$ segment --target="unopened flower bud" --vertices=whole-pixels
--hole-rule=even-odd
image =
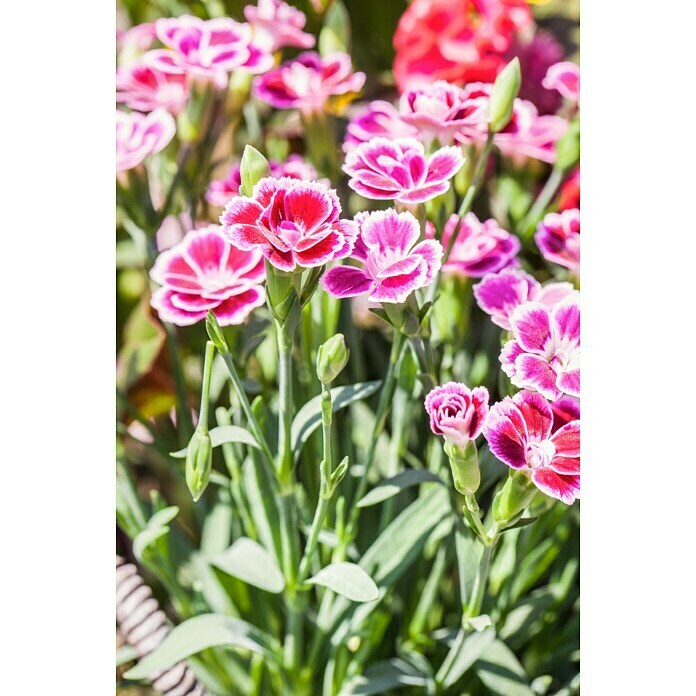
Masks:
[[[329,385],[335,380],[345,367],[348,361],[349,355],[349,351],[345,343],[344,335],[339,333],[333,336],[320,346],[317,353],[317,375],[322,384]]]
[[[212,444],[210,436],[207,430],[197,429],[190,440],[187,450],[185,475],[187,485],[194,501],[198,501],[208,485],[212,467]]]
[[[496,494],[492,507],[494,520],[501,526],[505,526],[521,514],[531,503],[537,491],[528,470],[511,471],[501,491]]]
[[[240,193],[245,196],[251,196],[255,185],[263,178],[271,175],[269,163],[266,159],[260,152],[250,145],[246,145],[242,156],[240,173],[241,179]]]
[[[453,477],[454,485],[457,491],[463,495],[472,495],[478,490],[481,480],[477,450],[474,440],[469,440],[464,447],[451,442],[446,442],[444,448],[445,452],[449,459]]]
[[[220,353],[225,353],[229,350],[222,330],[214,314],[211,310],[208,310],[206,321],[206,329],[210,339]]]
[[[555,166],[565,172],[571,169],[579,161],[580,155],[580,126],[578,120],[570,121],[568,129],[558,141],[556,147],[557,157]]]
[[[497,133],[504,129],[510,121],[513,111],[514,101],[519,92],[521,81],[521,75],[519,59],[515,57],[501,72],[496,78],[488,105],[487,113],[489,129],[492,133]]]

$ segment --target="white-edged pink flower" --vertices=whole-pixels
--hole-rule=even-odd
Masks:
[[[254,43],[270,53],[274,52],[281,48],[288,46],[306,49],[315,46],[315,37],[303,31],[307,19],[303,12],[289,5],[281,0],[258,0],[257,6],[247,5],[244,9],[244,15],[254,30]]]
[[[449,257],[443,270],[478,279],[488,273],[495,272],[517,264],[516,256],[520,249],[520,243],[518,238],[500,227],[496,220],[492,218],[482,223],[475,214],[470,212],[463,218]],[[442,238],[443,245],[447,248],[459,222],[459,218],[455,213],[448,220],[443,231]],[[429,230],[433,229],[429,223]]]
[[[240,69],[255,74],[268,70],[273,64],[273,56],[253,43],[251,26],[226,17],[205,20],[189,15],[184,15],[174,18],[161,18],[155,24],[157,37],[168,48],[152,50],[144,55],[143,60],[162,71],[214,82],[218,88],[226,87],[230,71]]]
[[[487,389],[481,386],[470,389],[465,384],[456,382],[449,382],[430,390],[425,399],[425,409],[429,416],[431,429],[434,434],[444,436],[445,440],[461,447],[465,447],[468,441],[476,439],[482,430],[489,410],[489,394]]]
[[[565,98],[575,102],[579,102],[580,92],[580,69],[578,65],[569,61],[563,61],[550,66],[542,83],[543,87],[549,90],[556,90]]]
[[[212,310],[221,325],[241,324],[252,310],[265,302],[265,290],[262,285],[265,275],[262,254],[257,250],[243,251],[229,244],[221,235],[219,226],[211,225],[200,229],[189,231],[180,243],[159,255],[151,271],[151,278],[162,286],[152,294],[151,304],[158,312],[161,320],[181,326],[191,325],[205,318],[208,310]]]
[[[559,213],[549,213],[544,217],[535,234],[535,240],[542,254],[547,260],[575,271],[580,268],[580,212],[578,208],[565,210]]]
[[[343,147],[344,152],[348,152],[360,144],[380,136],[390,138],[419,137],[418,129],[404,122],[401,118],[399,111],[389,102],[380,100],[371,102],[350,119],[346,131]]]
[[[160,106],[175,115],[179,113],[187,101],[189,94],[189,89],[186,75],[165,73],[149,65],[139,62],[130,65],[118,67],[116,74],[116,101],[125,103],[129,108],[139,111],[146,112],[153,111]]]
[[[155,26],[154,23],[142,23],[124,31],[117,30],[118,65],[123,66],[137,61],[144,52],[150,49],[156,38]]]
[[[580,308],[578,295],[570,295],[551,307],[535,302],[529,302],[516,308],[510,317],[510,325],[514,340],[507,341],[500,354],[502,369],[508,376],[513,384],[521,388],[534,389],[550,400],[556,400],[563,394],[580,396]]]
[[[552,433],[553,416],[551,405],[539,394],[527,391],[523,391],[491,406],[483,431],[491,452],[500,460],[513,469],[531,471],[531,480],[541,492],[570,505],[580,496],[580,420],[573,420]]]
[[[366,198],[377,200],[394,200],[409,204],[420,203],[431,199],[447,191],[450,186],[450,180],[464,164],[464,157],[459,147],[445,145],[428,156],[422,143],[412,138],[399,138],[392,140],[378,136],[348,152],[342,169],[351,176],[349,187]]]
[[[359,226],[353,221],[340,219],[341,207],[335,191],[318,182],[301,181],[286,177],[279,179],[268,177],[260,180],[254,188],[252,197],[237,196],[228,202],[220,219],[223,233],[230,242],[242,249],[249,250],[257,248],[272,265],[283,271],[292,272],[299,268],[317,267],[348,256],[353,249]]]
[[[286,62],[256,79],[253,86],[253,92],[256,97],[278,109],[287,109],[296,108],[305,113],[322,111],[330,97],[358,92],[364,86],[365,74],[361,72],[353,72],[351,58],[347,53],[337,52],[322,56],[315,52],[305,52],[293,60]]]
[[[435,240],[426,240],[419,243],[420,227],[416,218],[409,212],[398,213],[392,209],[382,211],[357,213],[355,219],[360,231],[351,256],[362,263],[362,268],[347,265],[334,267],[328,270],[322,280],[323,288],[335,297],[344,298],[367,294],[368,301],[386,303],[403,303],[414,290],[430,285],[440,268],[443,251],[440,243]]]
[[[159,152],[172,140],[176,131],[176,124],[171,114],[160,108],[146,114],[116,110],[116,172],[124,171],[136,167],[149,155]]]
[[[568,296],[577,292],[571,283],[550,283],[543,286],[530,275],[519,269],[508,268],[496,273],[490,273],[485,275],[480,282],[473,286],[473,292],[479,307],[491,317],[492,322],[504,329],[510,329],[510,317],[517,307],[531,301],[535,301],[548,307],[552,306]]]

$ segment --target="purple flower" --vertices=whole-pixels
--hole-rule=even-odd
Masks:
[[[367,213],[360,213],[354,218],[361,229],[351,257],[362,262],[363,267],[339,266],[329,269],[322,279],[324,289],[336,298],[352,297],[368,293],[368,301],[387,303],[403,303],[414,290],[428,286],[433,280],[440,267],[443,250],[439,242],[432,240],[426,240],[419,243],[420,229],[417,219],[409,212],[398,213],[392,209]]]
[[[516,264],[516,256],[520,249],[520,243],[517,237],[502,229],[494,218],[481,223],[474,213],[468,213],[463,219],[453,247],[444,269],[470,277],[478,278],[488,273],[495,272]],[[459,219],[456,214],[450,217],[445,226],[442,237],[443,245],[447,248],[451,237],[455,232]]]
[[[418,137],[419,133],[418,129],[405,123],[402,119],[397,109],[389,102],[379,100],[371,102],[349,121],[343,146],[344,153],[352,150],[358,145],[379,136],[391,138]]]
[[[534,389],[550,400],[556,400],[563,394],[580,396],[580,308],[578,295],[572,295],[550,308],[537,302],[529,302],[516,308],[509,319],[514,339],[506,343],[500,355],[503,370],[517,387]]]
[[[580,266],[580,210],[576,208],[556,213],[550,213],[546,215],[540,224],[535,235],[535,240],[543,256],[548,260],[574,271],[578,270]]]
[[[379,136],[359,146],[347,154],[343,168],[351,177],[349,185],[353,190],[367,198],[378,200],[393,200],[410,204],[427,201],[447,191],[450,186],[450,180],[463,165],[464,159],[460,148],[452,146],[442,147],[426,157],[423,144],[412,138],[399,138],[392,140]]]
[[[314,46],[316,40],[313,36],[302,31],[306,22],[306,17],[304,13],[280,0],[258,0],[258,6],[248,5],[244,7],[244,15],[253,28],[254,32],[254,42],[268,52],[272,53],[283,47],[289,46],[307,49]]]
[[[580,70],[578,65],[568,61],[563,61],[550,66],[542,84],[547,89],[552,90],[556,90],[565,98],[575,102],[579,102],[580,92]]]
[[[176,125],[171,114],[160,108],[155,110],[148,114],[133,112],[116,111],[116,168],[118,172],[134,168],[142,162],[147,156],[161,151],[172,139],[176,131]]]
[[[494,323],[504,329],[510,329],[510,316],[518,306],[530,301],[534,301],[549,307],[555,304],[567,296],[576,292],[571,283],[551,283],[543,287],[533,277],[521,270],[508,268],[496,273],[486,274],[481,281],[473,287],[474,295],[480,308],[489,315]]]
[[[480,433],[484,425],[489,410],[489,393],[485,387],[477,387],[471,390],[464,384],[455,382],[449,382],[441,386],[436,387],[427,394],[425,401],[425,408],[430,418],[430,427],[434,434],[444,436],[445,440],[454,444],[464,447],[468,441],[476,438]]]
[[[572,504],[580,493],[580,420],[573,420],[552,433],[553,415],[550,405],[541,395],[523,390],[511,398],[507,397],[491,407],[483,432],[492,453],[511,468],[519,470],[524,469],[530,470],[532,482],[544,493],[567,504]]]

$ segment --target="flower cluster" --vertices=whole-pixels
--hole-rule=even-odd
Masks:
[[[535,235],[535,240],[542,254],[547,260],[567,268],[572,271],[580,270],[580,212],[578,208],[565,210],[560,213],[550,213],[546,215],[540,224]]]

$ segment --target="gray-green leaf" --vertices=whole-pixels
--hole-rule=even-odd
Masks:
[[[427,470],[411,469],[398,474],[381,482],[357,503],[358,507],[363,508],[377,504],[399,493],[404,489],[424,483],[429,482],[439,483],[444,485],[444,482],[435,474]]]
[[[237,443],[244,444],[259,449],[259,446],[256,440],[250,432],[244,428],[233,425],[225,425],[212,428],[209,433],[213,448],[226,443]],[[187,448],[184,449],[170,453],[170,456],[177,458],[186,458]]]
[[[364,675],[359,675],[350,680],[339,692],[339,696],[369,696],[375,694],[385,694],[391,689],[396,689],[407,686],[415,686],[419,687],[427,685],[427,678],[403,660],[395,658],[388,661],[378,663],[367,669]]]
[[[274,557],[261,545],[249,538],[243,537],[238,539],[227,549],[211,559],[211,564],[228,574],[263,590],[276,594],[282,592],[285,586],[285,581],[282,573],[278,566]]]
[[[379,591],[375,583],[363,569],[355,564],[347,562],[337,562],[328,565],[307,581],[308,583],[323,586],[355,602],[368,602],[376,600],[379,595]]]

